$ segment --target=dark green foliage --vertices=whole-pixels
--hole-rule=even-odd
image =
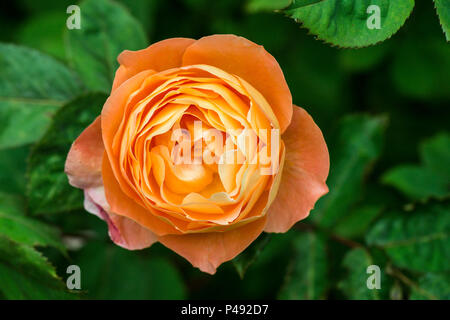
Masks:
[[[87,126],[92,123],[100,113],[107,96],[103,94],[87,94],[76,99],[63,106],[54,117],[52,124],[44,136],[35,146],[30,155],[28,170],[28,184],[27,189],[29,210],[33,213],[49,214],[82,208],[82,191],[69,186],[67,177],[64,172],[64,166],[67,154],[72,143]]]
[[[449,36],[449,1],[329,0],[219,0],[137,1],[125,0],[43,1],[22,0],[13,3],[11,12],[0,12],[0,151],[0,297],[10,299],[181,299],[185,298],[314,299],[450,299],[449,261],[450,257],[450,146],[448,120],[450,116],[450,49],[442,34]],[[70,186],[63,170],[67,153],[73,141],[100,113],[109,92],[117,66],[117,56],[121,51],[142,49],[159,40],[174,37],[198,38],[214,33],[235,33],[262,45],[276,58],[283,70],[295,103],[308,111],[322,130],[330,152],[331,168],[327,184],[331,191],[318,202],[309,217],[285,234],[262,235],[247,249],[231,262],[223,264],[214,276],[201,273],[181,257],[159,244],[141,251],[127,251],[110,243],[105,222],[84,211],[82,191]],[[81,291],[75,294],[66,290],[67,267],[72,264],[81,266]],[[80,30],[66,30],[67,5],[80,5],[82,17]],[[381,30],[368,30],[366,5],[381,5]],[[370,265],[380,266],[381,289],[370,289],[367,285]],[[364,47],[386,40],[396,34],[390,41],[363,49],[339,49],[335,47]],[[290,19],[286,15],[298,20],[308,31]]]

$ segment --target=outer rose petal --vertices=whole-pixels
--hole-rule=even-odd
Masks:
[[[100,117],[97,117],[95,121],[84,130],[72,145],[67,157],[65,165],[65,172],[67,175],[71,185],[82,189],[102,185],[101,171],[101,167],[104,150],[102,138]]]
[[[314,122],[310,115],[302,108],[294,106],[294,112],[291,124],[282,137],[286,147],[285,161],[278,193],[274,201],[268,211],[268,220],[265,229],[266,232],[285,232],[290,229],[292,225],[308,216],[316,201],[329,191],[325,183],[329,170],[329,156],[327,147],[322,134],[319,128]]]
[[[111,239],[117,244],[131,250],[144,248],[149,246],[156,241],[156,237],[151,231],[140,226],[132,220],[116,215],[110,211],[109,204],[107,203],[102,185],[102,164],[103,156],[105,151],[102,139],[100,116],[95,121],[83,131],[73,144],[68,155],[65,166],[65,171],[68,176],[70,184],[79,188],[84,189],[85,199],[84,204],[87,211],[96,215],[107,222]]]
[[[157,238],[161,243],[186,259],[194,266],[199,268],[202,271],[210,274],[214,274],[218,266],[223,263],[232,259],[248,247],[262,232],[266,223],[266,216],[247,224],[239,228],[224,232],[172,235],[164,236]]]
[[[85,190],[85,198],[84,205],[86,210],[96,215],[107,223],[111,240],[118,245],[127,249],[132,250],[147,248],[157,241],[157,236],[147,229],[141,226],[132,220],[115,214],[110,211],[109,205],[106,200],[103,186],[95,188],[90,188]]]
[[[252,42],[244,38],[233,35],[212,35],[200,39],[186,49],[183,58],[183,66],[198,64],[205,64],[214,66],[222,69],[230,73],[237,75],[248,82],[254,87],[264,96],[271,106],[279,121],[282,133],[288,126],[292,117],[292,97],[281,69],[275,58],[266,51],[263,47]]]
[[[182,61],[182,57],[187,47],[194,43],[195,39],[183,38],[171,38],[153,44],[145,49],[134,51],[125,50],[119,55],[118,60],[121,66],[119,68],[116,73],[112,89],[113,90],[128,79],[142,71],[147,70],[153,70],[157,72],[181,66]]]

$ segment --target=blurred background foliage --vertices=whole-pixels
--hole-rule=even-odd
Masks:
[[[450,299],[450,199],[450,51],[431,0],[416,1],[415,8],[403,27],[391,38],[375,46],[359,49],[343,49],[324,43],[284,14],[274,12],[269,1],[148,0],[88,0],[81,2],[82,30],[66,30],[67,7],[77,2],[72,0],[49,1],[20,0],[1,4],[0,21],[0,297],[14,299],[28,298],[161,299],[203,298],[362,299]],[[323,131],[331,155],[331,168],[328,184],[331,192],[319,201],[309,217],[285,234],[263,235],[236,259],[221,266],[214,277],[202,273],[159,243],[143,251],[127,251],[112,244],[107,234],[106,224],[82,209],[82,192],[68,185],[63,169],[65,157],[72,141],[99,113],[106,98],[117,63],[115,56],[124,49],[141,49],[154,42],[171,37],[200,37],[215,33],[231,33],[243,36],[265,47],[281,65],[296,104],[306,109]],[[80,293],[65,291],[66,267],[72,264],[80,265],[82,272]],[[381,290],[368,290],[366,267],[379,264],[382,273]]]

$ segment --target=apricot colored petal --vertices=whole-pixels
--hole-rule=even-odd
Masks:
[[[279,190],[275,199],[268,211],[268,219],[265,232],[285,232],[291,228],[293,224],[307,217],[318,199],[329,191],[325,183],[329,170],[329,156],[327,146],[320,130],[311,117],[304,109],[294,106],[293,120],[291,124],[282,137],[286,147],[285,160]]]
[[[68,176],[69,182],[72,186],[79,188],[87,188],[101,185],[102,183],[101,171],[104,148],[102,138],[100,117],[97,117],[92,124],[87,127],[73,143],[67,157],[65,165],[65,172]]]
[[[270,105],[278,119],[282,133],[288,126],[292,117],[292,97],[282,71],[278,63],[273,56],[268,53],[263,47],[252,42],[244,38],[233,35],[212,35],[200,39],[186,49],[183,58],[183,66],[198,64],[212,65],[232,74],[236,75],[248,82],[261,93]]]
[[[111,209],[111,211],[118,215],[128,218],[147,228],[157,235],[177,234],[181,233],[169,224],[163,221],[154,215],[149,209],[142,206],[134,200],[130,198],[124,193],[115,177],[106,154],[105,152],[103,163],[102,170],[106,199]]]
[[[84,206],[87,211],[96,215],[107,223],[110,237],[113,242],[118,245],[129,250],[136,250],[146,248],[150,246],[157,241],[157,236],[148,229],[141,226],[132,220],[112,213],[106,199],[103,186],[94,188],[85,189],[85,195]]]
[[[112,92],[110,96],[106,101],[103,107],[101,115],[102,123],[101,125],[102,129],[102,133],[105,149],[108,155],[112,159],[119,156],[113,152],[113,143],[115,135],[116,135],[125,112],[126,104],[132,93],[138,90],[148,76],[154,73],[154,71],[143,71],[128,80],[116,90]],[[122,178],[119,182],[122,188],[126,188],[125,193],[129,196],[133,195],[134,192],[131,187],[127,185],[126,181]],[[118,166],[117,162],[112,162],[113,169],[117,179],[120,179],[121,175],[120,169]]]
[[[266,223],[266,216],[229,231],[209,233],[187,234],[181,236],[175,235],[162,236],[158,238],[161,243],[186,259],[194,266],[198,268],[202,271],[210,274],[214,274],[218,266],[223,263],[232,259],[248,247],[262,232]]]
[[[112,90],[116,89],[119,86],[125,81],[142,71],[147,70],[153,70],[157,72],[181,66],[182,61],[182,57],[187,47],[194,43],[195,39],[183,38],[171,38],[153,44],[145,49],[134,51],[124,50],[118,57],[118,61],[121,65],[116,72]]]

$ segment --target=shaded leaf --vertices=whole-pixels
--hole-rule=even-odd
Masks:
[[[294,252],[282,287],[278,297],[281,299],[323,299],[324,297],[328,282],[326,248],[326,241],[323,235],[310,232],[304,232],[296,235],[293,241],[294,247]]]
[[[287,15],[299,22],[313,34],[326,42],[342,47],[363,47],[383,41],[391,37],[403,25],[410,14],[414,6],[414,0],[374,0],[369,2],[364,0],[352,0],[348,1],[332,0],[327,0],[303,7],[290,9],[289,8],[284,11]],[[377,5],[380,11],[380,28],[368,28],[368,20],[374,14],[373,12],[367,13],[369,5]]]
[[[399,44],[397,48],[393,50],[394,58],[392,66],[390,70],[394,84],[398,91],[409,98],[422,99],[450,99],[450,94],[448,76],[450,69],[450,46],[440,38],[435,36],[427,37],[421,37],[421,45],[417,46],[417,32],[406,35],[406,40],[399,40]]]
[[[447,41],[450,41],[450,3],[446,0],[434,0],[436,9],[438,14],[441,26],[446,37]]]
[[[429,197],[434,197],[443,198],[450,195],[450,136],[443,133],[429,139],[422,143],[420,148],[421,166],[413,165],[403,165],[395,167],[384,174],[382,178],[383,182],[394,187],[412,199],[425,199]]]
[[[437,197],[444,197],[450,193],[450,183],[447,178],[423,167],[410,165],[402,165],[388,171],[381,179],[385,183],[395,187],[409,197],[413,199],[418,199],[427,198],[432,196]]]
[[[422,162],[426,167],[435,172],[445,177],[450,180],[450,135],[447,133],[441,133],[433,137],[424,141],[420,146],[420,154]]]
[[[264,248],[270,240],[271,235],[266,233],[262,233],[250,246],[250,247],[240,254],[233,260],[233,264],[241,279],[244,278],[245,273],[249,266],[256,261],[259,256]]]
[[[446,273],[438,274],[440,273],[428,273],[418,279],[418,286],[412,288],[412,292],[410,298],[412,300],[434,300],[438,299],[443,300],[450,300],[450,274]]]
[[[82,96],[72,101],[60,109],[54,117],[52,124],[41,140],[37,143],[30,156],[28,168],[28,178],[27,193],[29,209],[31,213],[44,213],[48,214],[65,211],[79,209],[83,207],[83,199],[81,191],[70,186],[66,175],[64,172],[64,166],[67,154],[71,145],[79,135],[100,113],[107,96],[103,94],[97,94],[93,93]]]
[[[349,238],[353,238],[358,237],[364,235],[370,224],[379,216],[383,209],[383,205],[363,205],[354,209],[347,215],[340,220],[333,229],[334,233],[342,237]]]
[[[345,71],[352,72],[365,72],[370,70],[378,66],[383,60],[386,56],[388,52],[388,43],[384,43],[379,45],[364,48],[344,50],[341,50],[338,52],[339,56],[339,63]]]
[[[52,11],[36,15],[25,21],[25,23],[19,31],[17,37],[19,42],[24,45],[31,47],[63,60],[65,59],[65,51],[63,37],[62,38],[63,32],[66,27],[66,20],[68,17],[65,10],[66,7],[62,6],[58,11]]]
[[[61,63],[48,56],[31,49],[9,44],[0,44],[0,81],[2,85],[0,89],[0,149],[21,146],[35,141],[41,137],[50,122],[51,115],[66,101],[76,96],[82,91],[82,87],[77,77]]]
[[[406,269],[417,271],[424,271],[437,272],[450,270],[448,262],[448,257],[450,257],[450,204],[448,201],[441,203],[435,202],[424,205],[419,205],[413,212],[392,212],[385,217],[379,220],[368,233],[366,237],[366,242],[370,245],[376,246],[385,250],[395,266]]]
[[[145,34],[143,29],[139,22],[121,5],[109,0],[86,0],[80,3],[81,19],[81,29],[67,30],[66,34],[67,38],[67,49],[68,59],[75,70],[78,71],[82,79],[91,90],[109,92],[114,78],[115,72],[118,67],[117,56],[124,50],[135,50],[142,49],[148,46]]]
[[[51,246],[57,248],[65,253],[65,249],[59,238],[59,234],[57,230],[41,222],[24,215],[22,205],[17,200],[13,200],[8,196],[0,194],[0,235],[19,243],[31,246]]]
[[[391,280],[388,277],[385,272],[385,263],[381,258],[376,259],[365,249],[361,248],[357,248],[349,251],[345,256],[341,265],[347,270],[347,276],[338,283],[338,287],[345,295],[348,299],[357,300],[371,300],[388,299],[390,290],[389,289]],[[368,289],[367,280],[374,275],[373,271],[368,272],[368,267],[372,265],[377,265],[380,269],[380,289]]]
[[[8,299],[67,299],[75,297],[72,294],[68,293],[64,285],[58,277],[53,267],[51,266],[43,255],[31,247],[12,241],[0,236],[0,273],[1,277],[0,286],[0,292]]]
[[[0,171],[0,192],[15,194],[24,194],[26,181],[25,175],[26,171],[26,160],[28,156],[30,148],[29,146],[20,146],[22,147],[12,148],[0,150],[0,168],[2,168]]]
[[[359,199],[362,193],[362,183],[371,166],[381,153],[384,131],[386,124],[386,118],[382,117],[371,117],[367,115],[352,115],[344,118],[339,127],[338,134],[338,140],[335,146],[330,146],[338,152],[332,156],[331,163],[330,176],[327,181],[330,191],[327,195],[321,198],[318,202],[311,218],[314,222],[325,228],[330,228],[336,225],[337,221],[349,213],[351,206],[355,204]]]
[[[160,0],[150,0],[152,1],[144,0],[115,0],[119,3],[123,4],[130,12],[144,27],[147,32],[149,32],[149,28],[152,31],[155,25],[155,15],[157,14],[157,10]]]
[[[84,248],[79,253],[73,260],[80,266],[83,279],[82,286],[82,290],[86,290],[89,298],[100,299],[183,299],[185,296],[185,289],[181,278],[177,270],[166,260],[160,257],[151,257],[143,255],[136,251],[129,251],[113,245],[106,244],[95,242],[91,242]]]
[[[247,4],[247,10],[250,12],[271,11],[277,10],[285,8],[289,6],[293,0],[249,0]]]

